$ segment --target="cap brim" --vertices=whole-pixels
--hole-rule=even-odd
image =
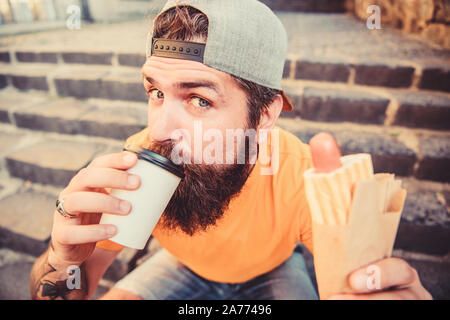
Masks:
[[[283,100],[283,106],[282,110],[285,111],[292,111],[294,108],[291,102],[287,96],[284,91],[281,91],[281,93]]]

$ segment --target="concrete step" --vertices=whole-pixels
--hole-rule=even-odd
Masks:
[[[19,178],[33,182],[58,186],[64,186],[68,184],[73,175],[81,169],[89,164],[92,159],[104,153],[120,152],[123,147],[122,143],[113,142],[109,143],[84,141],[67,137],[40,136],[35,138],[33,142],[29,138],[32,133],[15,136],[18,142],[21,147],[13,146],[12,151],[4,156],[6,167],[10,176]]]
[[[379,86],[391,88],[397,88],[406,87],[449,92],[450,62],[448,50],[436,47],[416,37],[399,32],[382,24],[382,30],[371,31],[367,29],[365,22],[349,15],[337,14],[323,14],[281,13],[278,14],[288,33],[289,44],[288,55],[293,62],[290,69],[290,76],[308,79],[329,79],[327,81],[349,82],[371,86]]]
[[[30,298],[29,285],[30,273],[36,257],[30,255],[16,252],[4,248],[0,248],[0,300],[29,300]]]
[[[56,96],[83,98],[102,98],[112,100],[120,100],[144,102],[147,98],[142,82],[141,74],[138,69],[134,68],[120,67],[112,68],[107,66],[71,65],[43,64],[35,64],[26,63],[18,65],[6,65],[0,72],[11,86],[22,91],[33,90],[47,91]]]
[[[33,255],[39,255],[47,249],[53,221],[53,214],[55,207],[55,200],[58,194],[48,194],[50,193],[31,190],[18,190],[17,192],[0,200],[2,211],[2,218],[0,222],[0,242],[2,247],[6,247],[11,249]]]
[[[411,266],[417,270],[421,282],[425,289],[427,289],[435,300],[448,300],[450,297],[450,255],[441,256],[421,254],[404,250],[397,250],[399,249],[393,251],[393,256],[406,260],[409,264]]]
[[[450,199],[448,191],[437,191],[420,189],[415,191],[409,188],[396,239],[395,248],[430,254],[444,255],[450,252]]]
[[[125,101],[113,102],[105,100],[89,101],[82,101],[71,98],[61,98],[35,94],[26,94],[11,90],[0,92],[0,122],[13,124],[20,128],[76,135],[97,136],[120,140],[123,140],[144,128],[146,123],[146,103],[137,103]]]
[[[373,87],[396,88],[427,90],[435,91],[450,92],[450,88],[448,84],[450,77],[450,69],[449,64],[443,61],[441,65],[436,62],[429,62],[397,61],[388,59],[384,60],[374,60],[350,59],[346,57],[324,56],[317,56],[298,57],[292,56],[286,63],[283,77],[295,79],[343,83],[348,83]]]
[[[295,105],[295,111],[281,114],[285,117],[300,117],[306,120],[328,122],[351,122],[365,124],[373,124],[402,126],[417,129],[427,129],[443,131],[450,129],[450,94],[434,93],[429,91],[370,88],[366,86],[326,83],[315,81],[300,81],[284,80],[285,90]]]
[[[104,150],[104,146],[99,145],[67,141],[49,140],[45,140],[20,150],[7,155],[6,158],[7,167],[11,176],[29,180],[33,182],[62,186],[67,185],[74,174],[83,167],[87,165],[95,156]]]
[[[75,51],[61,48],[55,49],[50,49],[42,47],[35,47],[25,47],[6,49],[4,48],[0,49],[0,62],[7,64],[10,63],[20,65],[24,63],[67,64],[107,65],[117,65],[137,67],[141,67],[145,61],[145,53],[136,51],[129,52],[125,51],[97,50]]]

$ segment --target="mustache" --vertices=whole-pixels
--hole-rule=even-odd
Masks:
[[[145,148],[160,155],[165,157],[170,160],[172,160],[171,157],[173,150],[174,149],[176,144],[173,140],[170,140],[158,141],[155,140],[150,142],[143,148]],[[184,168],[185,164],[181,163],[179,166]]]
[[[213,167],[217,169],[228,167],[231,164],[249,165],[250,161],[254,161],[253,157],[258,155],[259,151],[259,144],[252,140],[246,135],[242,144],[236,146],[237,150],[236,151],[234,146],[231,152],[234,153],[234,161],[229,162],[228,154],[228,150],[224,150],[224,154],[220,153],[218,160],[214,159],[206,163],[208,155],[203,155],[203,161],[200,155],[200,163],[194,160],[199,160],[194,158],[193,153],[189,148],[183,145],[183,141],[177,141],[169,139],[163,141],[153,140],[148,142],[144,148],[159,154],[165,157],[184,169],[191,168],[199,165]],[[223,166],[225,164],[228,166]]]

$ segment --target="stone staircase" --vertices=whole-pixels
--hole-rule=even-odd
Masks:
[[[284,72],[283,86],[295,105],[295,112],[282,114],[277,125],[292,132],[306,143],[316,132],[327,131],[335,135],[344,154],[366,152],[372,154],[376,172],[392,172],[399,176],[409,191],[395,245],[394,255],[403,257],[419,270],[426,288],[437,298],[450,298],[450,219],[449,215],[450,193],[450,53],[390,29],[370,31],[364,28],[364,23],[344,14],[308,14],[279,12],[279,16],[289,33],[289,50]],[[76,33],[65,31],[43,33],[32,37],[20,36],[0,40],[0,243],[4,263],[0,258],[0,273],[14,265],[16,254],[24,255],[24,263],[45,250],[48,244],[55,198],[75,173],[100,154],[120,151],[126,138],[146,126],[146,99],[139,68],[145,60],[144,53],[146,24],[138,21],[103,26],[90,25]],[[143,251],[125,249],[109,270],[99,290],[105,290],[158,248],[155,240]],[[11,298],[4,289],[0,289],[0,298]],[[73,46],[61,46],[70,35]]]

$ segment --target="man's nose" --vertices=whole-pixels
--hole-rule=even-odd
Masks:
[[[150,128],[150,133],[152,140],[161,141],[172,139],[171,136],[179,126],[179,115],[180,113],[176,111],[176,106],[165,102],[157,110],[153,110],[150,114],[149,122]]]

